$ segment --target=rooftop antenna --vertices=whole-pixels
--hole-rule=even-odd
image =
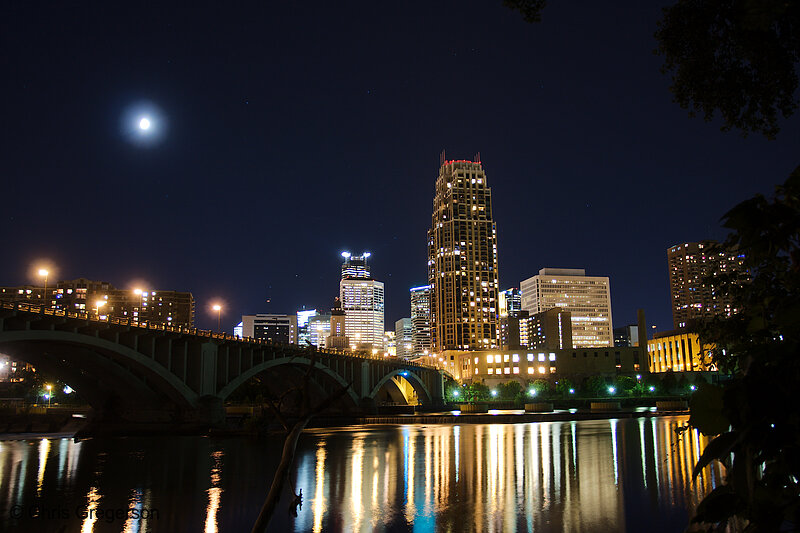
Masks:
[[[475,162],[480,163],[481,163],[480,152],[477,152],[475,156]]]
[[[440,154],[440,166],[443,165],[446,159],[445,152],[445,150],[443,149]]]

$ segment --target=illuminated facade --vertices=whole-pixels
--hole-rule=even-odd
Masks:
[[[291,316],[283,314],[258,314],[254,315],[246,315],[242,316],[242,336],[246,338],[252,338],[280,344],[289,344]]]
[[[413,333],[412,318],[401,318],[395,322],[395,334],[396,356],[402,358],[411,358],[414,354],[413,338],[412,335]]]
[[[384,342],[384,283],[372,278],[366,260],[370,254],[366,252],[360,256],[354,257],[347,252],[343,252],[344,262],[342,266],[342,277],[340,283],[340,297],[341,307],[345,315],[346,332],[351,344],[351,348],[366,349],[377,349],[383,352]]]
[[[673,319],[673,327],[677,329],[689,325],[690,321],[721,315],[729,316],[737,310],[732,307],[731,299],[711,283],[706,283],[707,279],[731,273],[738,274],[742,282],[747,279],[743,263],[744,255],[721,252],[713,253],[708,249],[715,244],[712,240],[696,243],[685,243],[670,247],[667,251]]]
[[[543,268],[537,275],[527,279],[521,283],[522,299],[522,309],[533,315],[556,307],[571,313],[573,347],[613,347],[613,329],[611,309],[610,286],[608,277],[587,277],[584,269],[563,269]]]
[[[309,343],[314,346],[321,348],[326,347],[326,339],[330,336],[331,326],[331,314],[316,314],[313,316],[309,317],[307,324]]]
[[[443,157],[435,187],[431,228],[428,233],[428,277],[431,290],[431,325],[432,349],[437,352],[448,350],[477,350],[497,347],[499,343],[498,320],[498,270],[496,228],[492,215],[491,193],[481,161],[445,161]]]
[[[522,309],[521,304],[521,291],[517,288],[510,288],[499,293],[499,313],[501,317],[506,316],[510,316],[517,317]]]
[[[714,346],[706,344],[701,346],[698,334],[687,328],[656,334],[653,339],[647,341],[648,361],[649,371],[655,373],[671,371],[675,372],[686,371],[706,371],[717,370],[711,360],[710,353]]]
[[[520,336],[524,335],[526,342],[521,345],[536,349],[569,349],[573,348],[571,313],[560,308],[553,308],[546,311],[523,317],[519,319]]]
[[[326,348],[344,350],[350,349],[350,342],[346,330],[346,316],[341,306],[340,299],[337,297],[331,310],[330,333],[325,342]]]
[[[420,355],[428,353],[431,349],[431,293],[430,286],[426,285],[410,289],[412,333],[413,354]]]

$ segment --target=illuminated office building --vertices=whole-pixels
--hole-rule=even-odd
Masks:
[[[248,338],[253,338],[275,343],[285,344],[289,344],[289,336],[291,319],[291,315],[279,314],[257,314],[255,315],[246,315],[242,316],[242,336]]]
[[[499,306],[499,314],[501,317],[506,316],[511,316],[513,317],[518,316],[522,309],[521,304],[521,291],[517,288],[509,288],[509,289],[499,292],[498,296]]]
[[[359,256],[352,255],[350,252],[342,252],[342,256],[344,261],[341,267],[341,279],[351,279],[362,278],[367,279],[371,278],[370,269],[367,262],[372,253],[368,252],[364,252]]]
[[[476,161],[453,160],[447,161],[442,157],[439,175],[436,181],[431,228],[428,233],[428,276],[431,289],[431,325],[432,349],[438,353],[448,350],[476,350],[493,348],[499,345],[498,324],[498,270],[496,228],[492,215],[491,193],[484,170],[478,156]]]
[[[587,277],[584,269],[565,269],[543,268],[537,275],[527,279],[521,283],[522,299],[522,309],[533,315],[555,308],[570,312],[573,344],[574,348],[593,347],[614,347],[609,277]]]
[[[364,264],[352,269],[354,258],[349,255],[342,254],[345,259],[342,269],[342,278],[340,282],[340,297],[341,307],[345,315],[346,332],[351,344],[351,348],[371,350],[376,349],[382,352],[384,344],[384,283],[372,278],[368,267]],[[368,252],[359,257],[365,258],[370,256]]]
[[[719,289],[710,279],[732,273],[737,275],[739,280],[743,282],[748,278],[743,264],[744,254],[710,251],[709,248],[715,244],[712,240],[696,243],[685,243],[670,247],[667,251],[673,319],[673,328],[688,327],[692,321],[720,315],[730,316],[736,310],[732,306],[731,298]]]
[[[426,285],[410,289],[411,309],[412,337],[413,352],[417,355],[427,354],[431,349],[431,293],[430,286]]]
[[[311,345],[322,348],[326,346],[326,340],[330,335],[332,314],[316,314],[308,319],[307,325],[309,341]]]
[[[395,334],[396,356],[400,358],[409,358],[414,355],[413,342],[412,334],[413,334],[412,318],[401,318],[395,322]]]

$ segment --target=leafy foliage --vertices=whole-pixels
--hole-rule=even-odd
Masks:
[[[800,171],[798,167],[771,201],[759,195],[736,206],[723,217],[725,227],[733,230],[720,248],[743,254],[751,281],[743,286],[735,276],[722,276],[715,282],[730,295],[739,312],[728,318],[719,318],[705,325],[700,332],[702,342],[715,344],[711,357],[722,370],[734,372],[735,378],[722,389],[702,383],[692,400],[690,423],[708,435],[722,434],[707,446],[695,472],[716,458],[728,467],[726,485],[710,493],[698,508],[693,521],[713,524],[720,529],[736,516],[748,522],[747,531],[771,531],[800,525],[800,412],[797,408],[797,387],[800,382]]]
[[[504,0],[503,3],[506,7],[520,12],[525,22],[532,23],[541,21],[541,13],[546,5],[546,0]]]
[[[671,91],[676,102],[692,116],[700,114],[709,122],[719,112],[723,120],[722,130],[739,129],[745,136],[750,132],[763,134],[772,140],[780,129],[778,123],[779,116],[788,117],[797,109],[798,103],[795,94],[798,86],[797,63],[800,58],[800,3],[795,0],[679,0],[674,6],[664,9],[664,16],[655,35],[659,43],[656,51],[666,59],[661,72],[672,73]]]

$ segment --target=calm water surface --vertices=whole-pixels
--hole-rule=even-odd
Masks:
[[[674,430],[685,423],[685,417],[619,420],[483,425],[377,426],[311,431],[302,437],[296,460],[295,486],[303,491],[304,502],[295,519],[286,512],[287,504],[281,503],[271,526],[276,531],[628,531],[668,532],[684,530],[695,503],[723,479],[719,467],[707,468],[696,482],[691,484],[691,470],[707,440],[696,432],[677,437]],[[193,437],[94,439],[74,443],[71,439],[0,441],[0,531],[36,532],[41,531],[121,532],[248,531],[260,509],[280,452],[281,442]]]

